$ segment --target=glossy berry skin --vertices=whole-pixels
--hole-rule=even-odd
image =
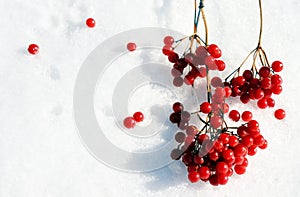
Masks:
[[[136,122],[133,117],[126,117],[123,122],[124,126],[129,129],[134,128],[136,124]]]
[[[133,51],[137,50],[136,49],[136,44],[131,42],[130,41],[127,45],[127,50],[132,52]]]
[[[283,66],[282,62],[278,61],[274,61],[271,66],[274,72],[279,72],[283,70]]]
[[[225,70],[226,66],[225,62],[221,60],[215,60],[215,64],[217,65],[217,69],[220,71],[221,71]]]
[[[171,36],[166,36],[164,39],[164,44],[168,46],[171,46],[174,42],[174,38]]]
[[[236,122],[240,120],[240,114],[237,110],[233,110],[229,112],[229,118]]]
[[[201,166],[198,171],[199,171],[200,177],[201,179],[205,180],[209,178],[210,176],[210,172],[209,168],[205,166]]]
[[[261,67],[259,71],[259,75],[264,78],[268,77],[270,74],[270,68],[268,67]]]
[[[133,116],[133,117],[136,122],[140,122],[144,120],[144,116],[142,112],[135,112]]]
[[[178,113],[184,110],[184,107],[182,103],[178,102],[177,102],[173,104],[173,111]]]
[[[211,104],[208,102],[203,102],[200,106],[200,111],[203,113],[207,114],[211,112],[212,108]]]
[[[207,49],[207,50],[212,57],[216,58],[220,58],[222,55],[222,53],[218,46],[214,44],[212,44],[208,46]]]
[[[189,178],[190,182],[194,183],[199,181],[200,179],[200,174],[198,172],[194,171],[195,172],[190,172],[188,175],[188,180]]]
[[[218,174],[217,176],[218,184],[223,185],[227,184],[228,180],[228,176],[224,174]]]
[[[257,101],[257,105],[260,109],[264,109],[268,107],[268,103],[266,98],[263,98]]]
[[[225,162],[218,162],[216,166],[216,172],[220,174],[226,174],[227,173],[229,168],[227,163]]]
[[[240,175],[244,174],[246,171],[246,167],[242,165],[235,165],[234,169],[237,174]]]
[[[285,110],[281,109],[277,109],[274,114],[275,118],[278,118],[276,119],[281,120],[285,118],[286,114]]]
[[[91,28],[95,27],[96,23],[94,19],[92,18],[88,18],[86,21],[86,25],[90,28]]]
[[[33,55],[38,54],[39,50],[39,46],[36,44],[30,44],[27,50],[28,50],[29,53]]]
[[[242,114],[242,120],[246,122],[250,122],[248,121],[252,120],[253,116],[251,112],[249,111],[244,111]]]

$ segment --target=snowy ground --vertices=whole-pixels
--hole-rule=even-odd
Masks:
[[[1,62],[0,77],[0,118],[1,122],[0,133],[0,196],[6,197],[75,196],[188,196],[194,195],[205,196],[300,196],[300,175],[299,170],[300,160],[298,151],[299,145],[299,136],[298,121],[300,114],[297,106],[299,93],[298,87],[300,72],[297,60],[300,50],[299,45],[299,15],[300,4],[297,0],[263,2],[265,20],[263,39],[263,46],[270,60],[282,60],[286,66],[282,74],[284,81],[284,92],[277,99],[277,106],[287,110],[287,118],[283,121],[276,121],[272,114],[275,109],[269,109],[264,113],[254,113],[255,117],[261,121],[261,130],[269,141],[269,148],[250,159],[250,165],[246,174],[240,177],[234,176],[225,187],[212,187],[207,184],[191,184],[187,181],[185,169],[179,162],[154,172],[138,174],[120,172],[104,165],[91,156],[80,140],[76,130],[73,114],[73,93],[75,81],[81,65],[94,48],[106,39],[121,32],[135,28],[146,27],[165,27],[187,34],[191,34],[193,15],[193,0],[185,3],[179,0],[165,0],[143,1],[133,0],[107,1],[53,0],[37,1],[1,0],[0,5],[1,46],[0,51]],[[240,62],[256,45],[258,29],[258,5],[252,1],[231,2],[224,0],[206,1],[206,11],[209,24],[210,42],[215,42],[221,47],[228,66],[227,72]],[[40,54],[35,56],[28,55],[26,49],[30,43],[40,44]],[[87,17],[95,17],[97,24],[95,29],[89,29],[84,25]],[[235,107],[244,109],[240,104]]]

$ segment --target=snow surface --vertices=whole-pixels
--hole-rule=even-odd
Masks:
[[[261,123],[261,130],[269,142],[269,148],[250,158],[250,164],[245,175],[232,177],[226,186],[216,187],[201,183],[194,184],[188,183],[184,166],[179,162],[154,172],[138,174],[120,172],[104,165],[91,156],[81,142],[77,133],[73,115],[73,93],[75,81],[81,65],[92,50],[104,40],[123,31],[143,27],[166,27],[189,35],[192,31],[193,9],[193,1],[185,2],[178,0],[157,0],[149,1],[127,0],[111,1],[49,0],[39,1],[1,0],[0,5],[1,46],[0,51],[1,62],[0,77],[0,118],[1,122],[0,133],[0,197],[81,196],[203,196],[300,196],[300,174],[299,170],[300,160],[298,151],[300,134],[298,126],[299,115],[298,99],[300,94],[298,88],[300,71],[297,60],[300,50],[298,45],[300,32],[299,19],[300,2],[296,0],[284,1],[264,1],[264,21],[263,46],[270,60],[283,60],[285,67],[282,73],[284,81],[284,91],[276,100],[276,107],[283,107],[287,112],[287,118],[283,121],[277,121],[273,116],[274,109],[267,109],[264,114],[255,111],[254,115]],[[216,42],[222,49],[224,58],[228,64],[227,72],[234,68],[256,45],[258,29],[258,3],[250,0],[234,2],[223,0],[206,1],[206,12],[209,24],[209,38],[211,43]],[[37,43],[40,47],[40,54],[35,56],[28,55],[26,50],[29,43]],[[97,23],[96,28],[90,29],[85,26],[85,20],[88,16],[95,18]],[[244,106],[239,104],[234,107],[243,110]]]

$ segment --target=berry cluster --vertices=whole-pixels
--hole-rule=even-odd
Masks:
[[[183,85],[183,82],[188,85],[194,85],[195,80],[198,78],[205,78],[207,74],[207,68],[210,70],[216,70],[223,71],[226,66],[223,60],[217,59],[222,56],[222,52],[216,44],[212,44],[207,47],[202,46],[198,46],[194,53],[188,52],[181,57],[174,51],[175,47],[171,46],[175,43],[173,36],[166,36],[164,39],[164,45],[162,49],[163,54],[168,57],[169,62],[173,63],[173,69],[170,71],[174,78],[173,82],[174,86],[179,87]],[[197,35],[193,38],[197,39]],[[181,41],[183,40],[178,40]]]
[[[237,70],[238,76],[233,77],[229,82],[225,82],[224,85],[230,88],[232,97],[239,97],[242,103],[246,104],[252,100],[257,100],[257,105],[260,109],[264,109],[268,107],[275,107],[275,101],[272,97],[272,95],[279,95],[282,91],[282,83],[283,81],[281,77],[277,72],[280,72],[283,68],[283,64],[279,61],[273,62],[271,67],[267,66],[262,66],[257,73],[256,69],[248,70],[244,70],[241,76],[239,73],[240,69]]]
[[[175,139],[179,144],[178,148],[174,149],[171,153],[172,159],[177,160],[181,159],[183,163],[187,166],[188,175],[188,179],[193,183],[197,182],[201,180],[205,182],[209,181],[210,184],[215,186],[219,185],[224,185],[228,182],[228,178],[233,175],[234,172],[239,175],[244,174],[248,165],[247,155],[252,156],[256,154],[257,148],[264,149],[267,147],[267,141],[260,133],[259,125],[257,121],[252,119],[252,115],[248,110],[242,113],[242,118],[246,123],[237,128],[233,131],[227,130],[226,128],[217,130],[217,132],[210,132],[204,129],[200,130],[194,125],[187,126],[184,133],[181,131],[176,133]],[[204,113],[212,110],[210,106],[206,104],[201,104]],[[180,109],[183,110],[183,105],[177,102],[172,107],[180,106]],[[207,128],[209,123],[206,123],[205,128]],[[172,115],[170,117],[171,120]]]

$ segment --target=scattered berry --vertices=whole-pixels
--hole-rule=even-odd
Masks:
[[[86,25],[91,28],[95,27],[96,23],[96,21],[92,18],[88,18],[86,21]]]
[[[134,128],[136,124],[136,122],[134,118],[132,117],[126,117],[123,122],[124,126],[129,129]]]
[[[285,110],[281,109],[277,109],[274,114],[277,119],[280,120],[284,119],[286,115],[286,114]]]
[[[144,116],[142,112],[135,112],[133,116],[133,117],[136,122],[140,122],[144,120]]]
[[[127,45],[127,49],[130,51],[135,51],[136,49],[136,44],[131,42],[130,41]]]
[[[30,44],[28,48],[28,52],[33,55],[38,54],[39,50],[39,46],[36,44]]]

